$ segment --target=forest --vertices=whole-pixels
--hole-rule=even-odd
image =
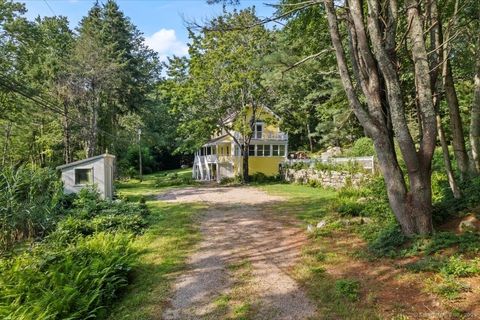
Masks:
[[[364,190],[339,193],[340,211],[356,211],[387,220],[364,238],[388,256],[407,240],[435,236],[439,226],[480,206],[480,2],[474,0],[306,0],[279,0],[268,4],[276,10],[271,17],[258,17],[255,7],[240,8],[241,1],[209,0],[215,4],[223,4],[223,14],[206,21],[184,21],[189,35],[188,56],[171,56],[164,62],[145,42],[145,37],[114,0],[96,1],[74,29],[66,17],[57,15],[27,19],[25,4],[11,0],[0,1],[0,275],[0,317],[7,319],[84,319],[90,317],[107,318],[107,308],[130,280],[128,275],[139,254],[131,240],[147,231],[153,219],[144,195],[111,203],[100,199],[95,189],[86,189],[76,196],[63,194],[57,166],[105,153],[116,155],[118,180],[138,179],[140,164],[144,175],[192,165],[194,152],[219,131],[235,130],[252,139],[255,120],[225,121],[231,114],[245,114],[247,110],[267,106],[278,116],[280,129],[290,135],[288,149],[315,156],[331,147],[340,147],[353,156],[374,156],[380,175]],[[238,144],[245,159],[242,183],[256,182],[248,172],[248,144]],[[359,210],[356,199],[382,194],[382,200]],[[480,242],[477,230],[452,244],[467,245]],[[167,185],[191,184],[190,178],[173,176]],[[41,286],[52,286],[47,296]],[[65,280],[68,286],[55,286]]]

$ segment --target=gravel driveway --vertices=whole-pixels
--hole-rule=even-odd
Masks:
[[[226,312],[221,317],[216,311],[219,297],[231,295],[239,281],[231,271],[233,265],[247,261],[252,268],[248,288],[248,293],[250,304],[249,319],[307,319],[316,315],[316,309],[300,286],[289,276],[289,272],[299,258],[301,249],[306,240],[303,230],[299,229],[294,221],[276,215],[272,209],[272,205],[284,200],[280,197],[269,195],[259,189],[248,187],[190,187],[176,190],[157,196],[162,201],[186,203],[191,202],[208,202],[208,209],[201,216],[199,221],[202,239],[195,253],[189,257],[187,270],[175,280],[173,296],[163,314],[163,318],[168,320],[179,319],[226,319]]]

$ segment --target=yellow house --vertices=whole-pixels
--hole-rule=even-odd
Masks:
[[[256,111],[256,120],[252,138],[250,142],[248,159],[249,165],[249,174],[262,173],[268,176],[278,175],[280,163],[286,159],[288,143],[288,134],[280,131],[278,124],[278,117],[269,108],[263,107]],[[193,178],[197,180],[204,181],[215,180],[219,182],[224,178],[230,178],[242,174],[243,168],[242,162],[243,158],[241,150],[235,139],[242,145],[243,137],[239,132],[235,131],[226,132],[223,129],[219,134],[214,136],[195,153],[193,169]],[[253,111],[249,110],[246,117],[251,119]],[[232,123],[235,119],[230,120]]]

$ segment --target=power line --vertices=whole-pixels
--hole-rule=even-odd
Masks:
[[[56,13],[55,12],[50,5],[47,0],[43,0],[44,2],[47,6],[54,16],[56,16]]]

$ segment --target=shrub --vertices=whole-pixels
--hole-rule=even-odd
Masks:
[[[345,152],[347,156],[351,157],[370,156],[375,155],[375,151],[374,147],[373,142],[370,138],[366,137],[362,137],[354,142],[353,146]]]
[[[261,172],[257,172],[252,175],[249,176],[249,181],[253,183],[259,183],[259,184],[263,183],[276,182],[281,181],[281,179],[279,175],[273,176],[268,176]]]
[[[364,204],[360,203],[359,204],[356,200],[349,198],[345,199],[339,199],[339,204],[337,208],[338,213],[339,213],[344,216],[360,216],[364,215]]]
[[[55,171],[50,169],[22,166],[17,169],[9,168],[0,168],[0,226],[1,230],[0,235],[0,254],[11,248],[14,243],[21,239],[31,239],[35,237],[41,237],[54,228],[56,222],[60,211],[62,199],[62,185]]]
[[[105,308],[115,299],[121,288],[127,285],[129,272],[134,264],[136,255],[130,246],[131,239],[128,235],[120,234],[99,233],[93,236],[79,239],[75,242],[66,246],[57,244],[41,244],[34,248],[32,252],[27,252],[9,260],[0,261],[0,318],[21,319],[75,319],[102,318],[106,316]]]
[[[399,247],[405,244],[407,240],[406,236],[403,233],[398,225],[393,225],[387,228],[386,228],[380,232],[377,238],[370,242],[368,247],[370,252],[377,256],[382,257],[391,257],[396,256],[398,251]]]
[[[168,174],[157,177],[155,181],[155,187],[159,188],[162,187],[178,186],[185,185],[190,185],[195,184],[195,180],[189,175],[180,175],[177,173],[168,173]]]
[[[240,176],[236,176],[234,177],[225,177],[221,179],[220,184],[222,185],[239,184],[241,183],[241,178]]]

